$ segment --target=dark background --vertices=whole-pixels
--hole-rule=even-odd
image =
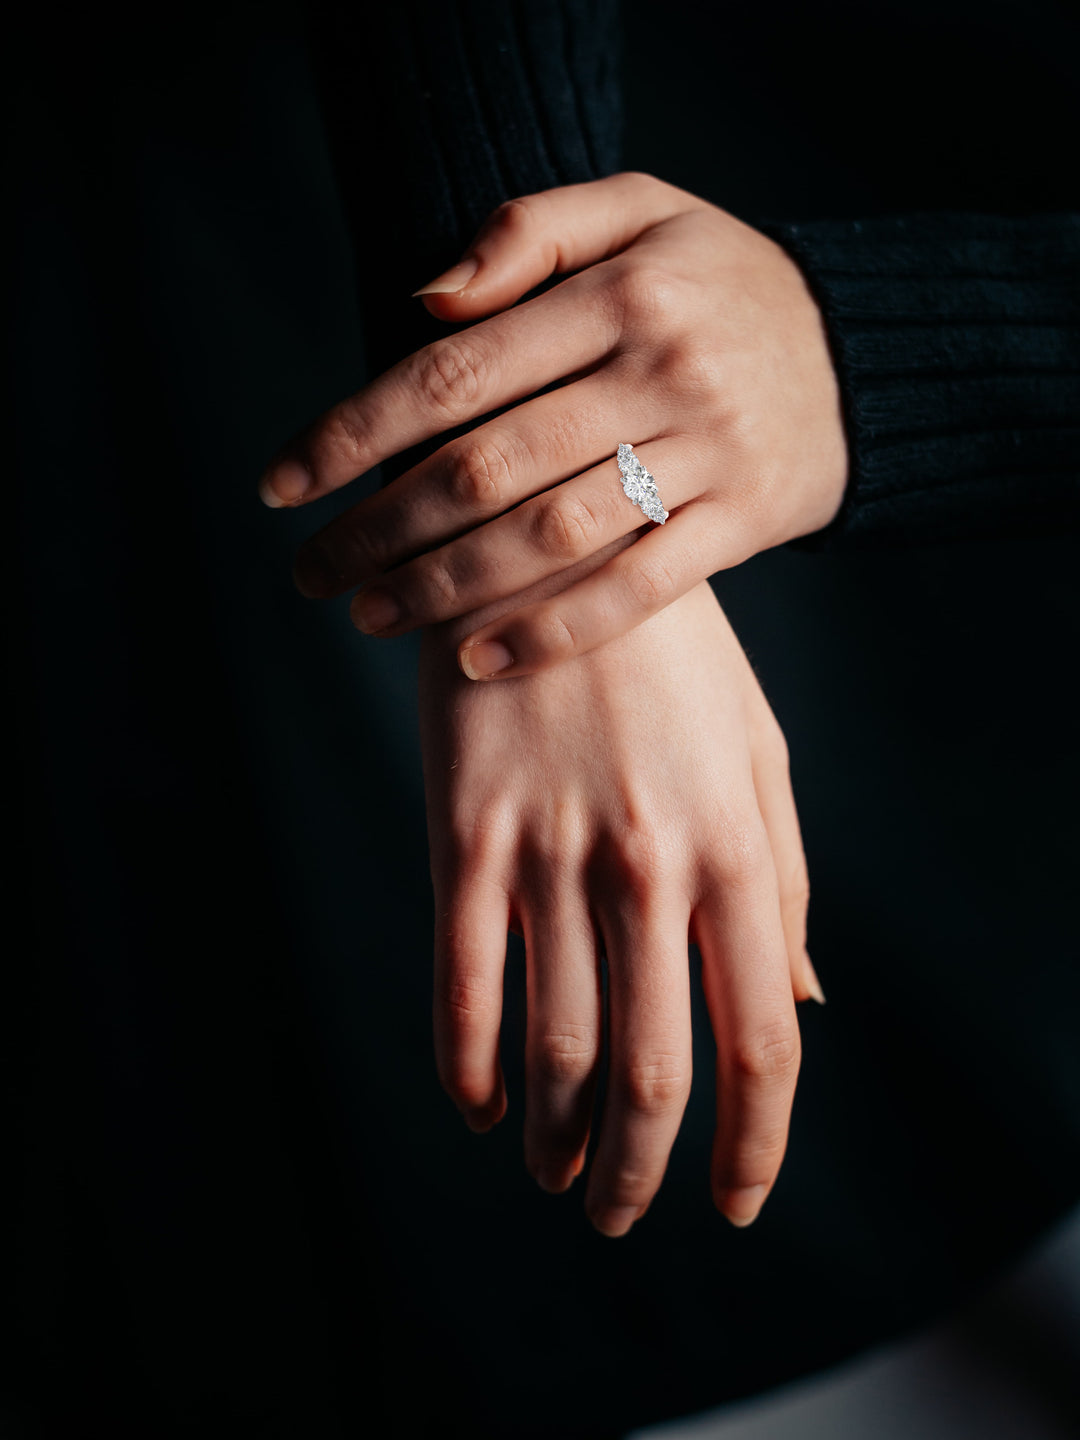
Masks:
[[[805,1055],[788,1160],[760,1222],[738,1234],[718,1220],[708,1197],[712,1043],[698,1003],[695,1089],[668,1177],[645,1223],[616,1245],[588,1229],[578,1188],[557,1201],[538,1192],[520,1162],[520,1100],[493,1136],[470,1136],[436,1085],[429,1036],[430,899],[415,716],[415,641],[368,642],[351,631],[343,605],[306,605],[288,580],[293,546],[326,518],[263,512],[253,484],[274,446],[425,328],[408,293],[451,261],[468,236],[421,234],[408,254],[382,250],[374,149],[392,80],[354,11],[356,91],[328,93],[322,12],[223,3],[210,15],[26,20],[9,60],[9,186],[17,202],[13,319],[16,552],[10,563],[12,709],[23,727],[12,753],[22,798],[4,988],[9,1341],[0,1433],[17,1437],[345,1436],[372,1429],[524,1436],[608,1434],[769,1386],[925,1321],[999,1268],[1080,1197],[1075,724],[1068,687],[1077,643],[1074,542],[1009,538],[831,556],[773,552],[714,582],[787,733],[813,884],[810,947],[830,1003],[802,1014]],[[1076,210],[1076,21],[1054,4],[699,6],[626,5],[626,166],[651,170],[754,221],[946,209]],[[522,954],[511,941],[506,1057],[512,1104],[520,1094]],[[343,166],[342,108],[368,144]]]

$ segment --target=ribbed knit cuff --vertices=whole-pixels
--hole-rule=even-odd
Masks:
[[[1080,215],[1015,218],[957,213],[850,220],[759,224],[800,266],[823,314],[841,390],[850,459],[850,479],[841,510],[831,525],[794,545],[820,550],[857,543],[895,543],[994,534],[1045,533],[1076,524],[1080,507]]]
[[[600,177],[617,169],[624,117],[620,71],[621,41],[617,0],[466,0],[439,6],[403,0],[379,20],[392,34],[395,51],[395,146],[401,162],[417,166],[415,192],[426,203],[432,193],[453,209],[457,248],[464,245],[501,200]],[[430,213],[425,209],[416,220],[422,226]]]

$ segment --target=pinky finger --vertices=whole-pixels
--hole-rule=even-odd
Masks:
[[[787,746],[781,730],[760,692],[756,691],[759,697],[762,714],[751,744],[752,775],[759,808],[765,826],[777,874],[781,915],[796,1000],[814,999],[824,1005],[825,997],[806,948],[807,916],[810,892],[809,876],[790,775]]]
[[[684,503],[664,524],[656,524],[637,540],[583,579],[550,598],[526,606],[471,634],[459,645],[458,658],[462,670],[469,679],[501,679],[538,672],[560,664],[624,634],[668,606],[722,566],[744,558],[732,543],[717,542],[718,508],[713,500],[698,499]],[[726,553],[718,563],[718,550]]]

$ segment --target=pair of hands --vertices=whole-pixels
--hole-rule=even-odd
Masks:
[[[528,966],[526,1164],[545,1189],[565,1190],[583,1166],[600,1052],[599,948],[607,955],[611,1023],[608,1096],[585,1206],[602,1232],[622,1235],[647,1207],[660,1183],[689,1091],[691,1060],[686,939],[698,943],[718,1055],[718,1118],[711,1183],[717,1206],[736,1223],[749,1223],[774,1183],[783,1155],[800,1054],[794,1001],[820,991],[805,951],[806,873],[782,734],[707,582],[713,572],[830,522],[841,503],[848,467],[837,386],[819,313],[798,270],[780,247],[711,204],[651,176],[628,172],[507,202],[492,214],[461,264],[418,293],[437,317],[472,324],[410,355],[321,418],[277,457],[260,484],[267,504],[310,503],[419,441],[480,421],[334,521],[301,547],[294,576],[303,594],[330,598],[360,583],[352,618],[369,633],[392,636],[423,624],[421,688],[425,780],[436,909],[435,1036],[440,1078],[476,1130],[490,1127],[506,1110],[497,1049],[506,930],[523,934]],[[625,440],[655,476],[670,519],[654,527],[624,495],[613,452]],[[519,304],[543,280],[568,271],[570,278]]]

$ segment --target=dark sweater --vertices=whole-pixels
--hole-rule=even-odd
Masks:
[[[803,543],[817,547],[865,540],[948,539],[964,536],[1049,531],[1076,523],[1080,496],[1080,215],[1062,214],[1019,218],[949,213],[765,226],[801,266],[824,314],[841,389],[850,457],[850,481],[841,511],[831,525]]]
[[[652,8],[630,73],[616,69],[607,7],[463,4],[397,18],[351,1],[326,29],[340,82],[321,96],[335,120],[336,184],[293,7],[222,0],[213,16],[143,6],[117,40],[98,9],[64,17],[38,6],[39,41],[11,66],[14,412],[11,688],[25,728],[13,751],[23,794],[11,919],[30,935],[0,968],[6,1161],[5,1358],[0,1430],[40,1437],[333,1439],[364,1434],[465,1434],[480,1440],[597,1440],[784,1382],[896,1335],[955,1303],[1080,1197],[1080,968],[1075,964],[1076,766],[1068,665],[1079,644],[1068,549],[1053,538],[805,555],[783,546],[717,577],[724,604],[786,732],[813,885],[809,944],[830,1004],[802,1007],[803,1059],[788,1153],[760,1222],[738,1233],[714,1212],[707,1182],[716,1092],[699,957],[690,949],[696,1068],[692,1096],[658,1199],[626,1241],[607,1242],[586,1224],[580,1183],[561,1199],[540,1193],[521,1162],[527,955],[511,936],[503,1048],[512,1112],[489,1137],[471,1136],[437,1086],[430,1041],[432,901],[416,714],[416,635],[384,644],[356,635],[342,602],[306,603],[289,579],[294,548],[362,485],[308,511],[268,512],[254,495],[258,471],[281,437],[444,328],[413,298],[504,195],[618,168],[622,87],[658,144],[627,146],[631,167],[651,169],[746,216],[993,208],[1016,164],[957,196],[939,151],[916,151],[941,193],[898,189],[890,167],[841,162],[866,113],[848,40],[799,45],[771,6]],[[835,105],[841,154],[771,113],[804,103],[777,61],[785,43],[819,102]],[[1053,193],[1046,160],[1026,184],[1032,212],[1075,208],[1071,164]],[[683,91],[642,118],[637,101],[660,74],[663,41]],[[1010,93],[1009,128],[1045,120]],[[697,102],[709,148],[687,165]],[[940,91],[925,85],[920,106],[895,111],[906,131]],[[683,84],[723,50],[714,87]],[[907,0],[889,23],[922,43]],[[956,65],[957,88],[977,86],[987,65]],[[851,4],[849,23],[874,24],[885,8]],[[767,123],[742,123],[756,89]]]
[[[1075,524],[1080,478],[1080,217],[1070,214],[1009,217],[956,213],[761,224],[799,263],[824,313],[841,388],[852,467],[842,512],[827,530],[796,544],[811,547],[1047,531]],[[621,7],[613,0],[550,0],[526,5],[465,0],[454,8],[414,3],[361,19],[347,7],[331,7],[321,29],[328,108],[336,113],[346,197],[362,154],[367,194],[376,162],[387,201],[379,208],[397,230],[395,250],[411,258],[429,235],[432,272],[452,263],[489,211],[504,198],[603,176],[621,167],[625,105],[649,103],[646,78],[622,70]],[[387,142],[373,158],[346,72],[362,36],[385,60],[375,84]]]

